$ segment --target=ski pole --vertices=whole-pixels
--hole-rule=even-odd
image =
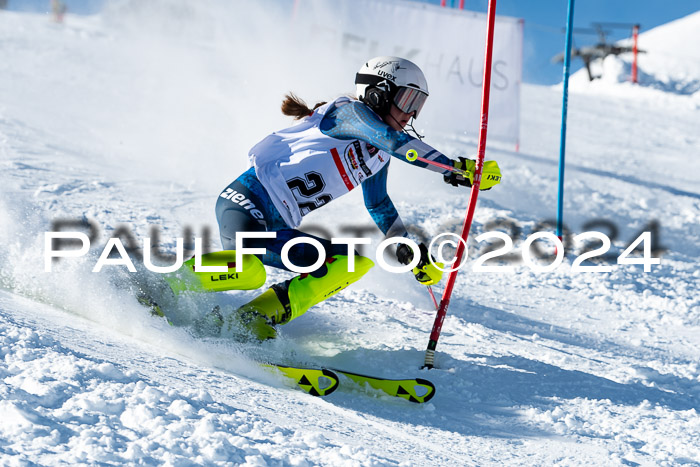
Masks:
[[[465,250],[468,237],[478,197],[485,155],[490,91],[491,72],[496,0],[489,0],[487,14],[487,31],[482,94],[481,121],[478,143],[478,153],[467,213],[462,227],[461,238],[457,249],[455,262],[449,274],[446,286],[441,299],[436,315],[425,356],[423,368],[434,368],[435,351],[452,292]]]
[[[436,311],[439,307],[438,303],[436,299],[431,286],[427,286],[428,290],[433,302],[436,309]]]
[[[406,152],[406,159],[411,162],[417,160],[425,163],[431,165],[462,175],[468,178],[468,174],[466,171],[458,169],[454,167],[434,161],[418,156],[417,150],[411,149]]]

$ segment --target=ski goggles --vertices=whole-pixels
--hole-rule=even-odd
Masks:
[[[415,117],[416,119],[426,101],[428,96],[425,92],[415,89],[401,86],[394,97],[394,104],[403,112],[407,114],[411,114],[415,112]]]

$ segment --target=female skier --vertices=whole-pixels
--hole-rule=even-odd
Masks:
[[[442,174],[446,183],[471,187],[475,162],[464,158],[453,160],[403,130],[413,118],[417,118],[428,96],[427,82],[421,70],[414,63],[399,57],[382,56],[371,59],[362,66],[355,78],[357,100],[342,96],[331,102],[318,104],[313,110],[291,93],[282,102],[282,112],[300,121],[296,125],[270,134],[249,151],[251,167],[228,186],[219,196],[215,209],[224,250],[236,250],[236,236],[243,232],[274,232],[275,238],[245,238],[244,248],[266,248],[266,253],[257,255],[264,265],[286,269],[281,256],[286,242],[301,237],[313,238],[324,247],[327,259],[314,271],[274,285],[249,303],[226,315],[217,309],[209,318],[217,335],[236,335],[241,322],[257,337],[261,340],[276,337],[275,326],[284,324],[306,312],[310,307],[329,297],[361,278],[373,265],[372,260],[356,254],[350,258],[347,244],[337,244],[296,230],[305,215],[326,205],[360,185],[363,190],[365,206],[381,231],[388,237],[406,237],[407,232],[386,190],[388,169],[391,156],[405,160],[408,150],[414,150],[420,157],[459,169],[460,174],[415,160],[407,163]],[[426,285],[437,283],[443,274],[432,262],[426,246],[420,243],[420,259],[413,271],[417,280]],[[300,242],[287,251],[289,260],[299,268],[316,264],[320,254],[315,246]],[[492,160],[489,171],[492,177],[483,177],[481,189],[488,189],[501,181],[498,166]],[[397,247],[397,260],[403,264],[410,264],[414,257],[413,249],[402,243]]]

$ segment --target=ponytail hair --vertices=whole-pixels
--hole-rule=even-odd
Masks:
[[[295,120],[299,120],[312,114],[314,110],[326,103],[327,102],[318,102],[311,110],[305,102],[293,93],[291,93],[286,94],[281,106],[281,110],[284,115],[294,117]]]

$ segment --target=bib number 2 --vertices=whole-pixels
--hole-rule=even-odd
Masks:
[[[297,177],[287,180],[287,185],[294,194],[297,200],[304,199],[309,200],[298,203],[303,216],[314,210],[326,204],[332,200],[332,195],[327,193],[321,194],[326,186],[325,181],[320,173],[311,171],[304,174],[304,178]]]

